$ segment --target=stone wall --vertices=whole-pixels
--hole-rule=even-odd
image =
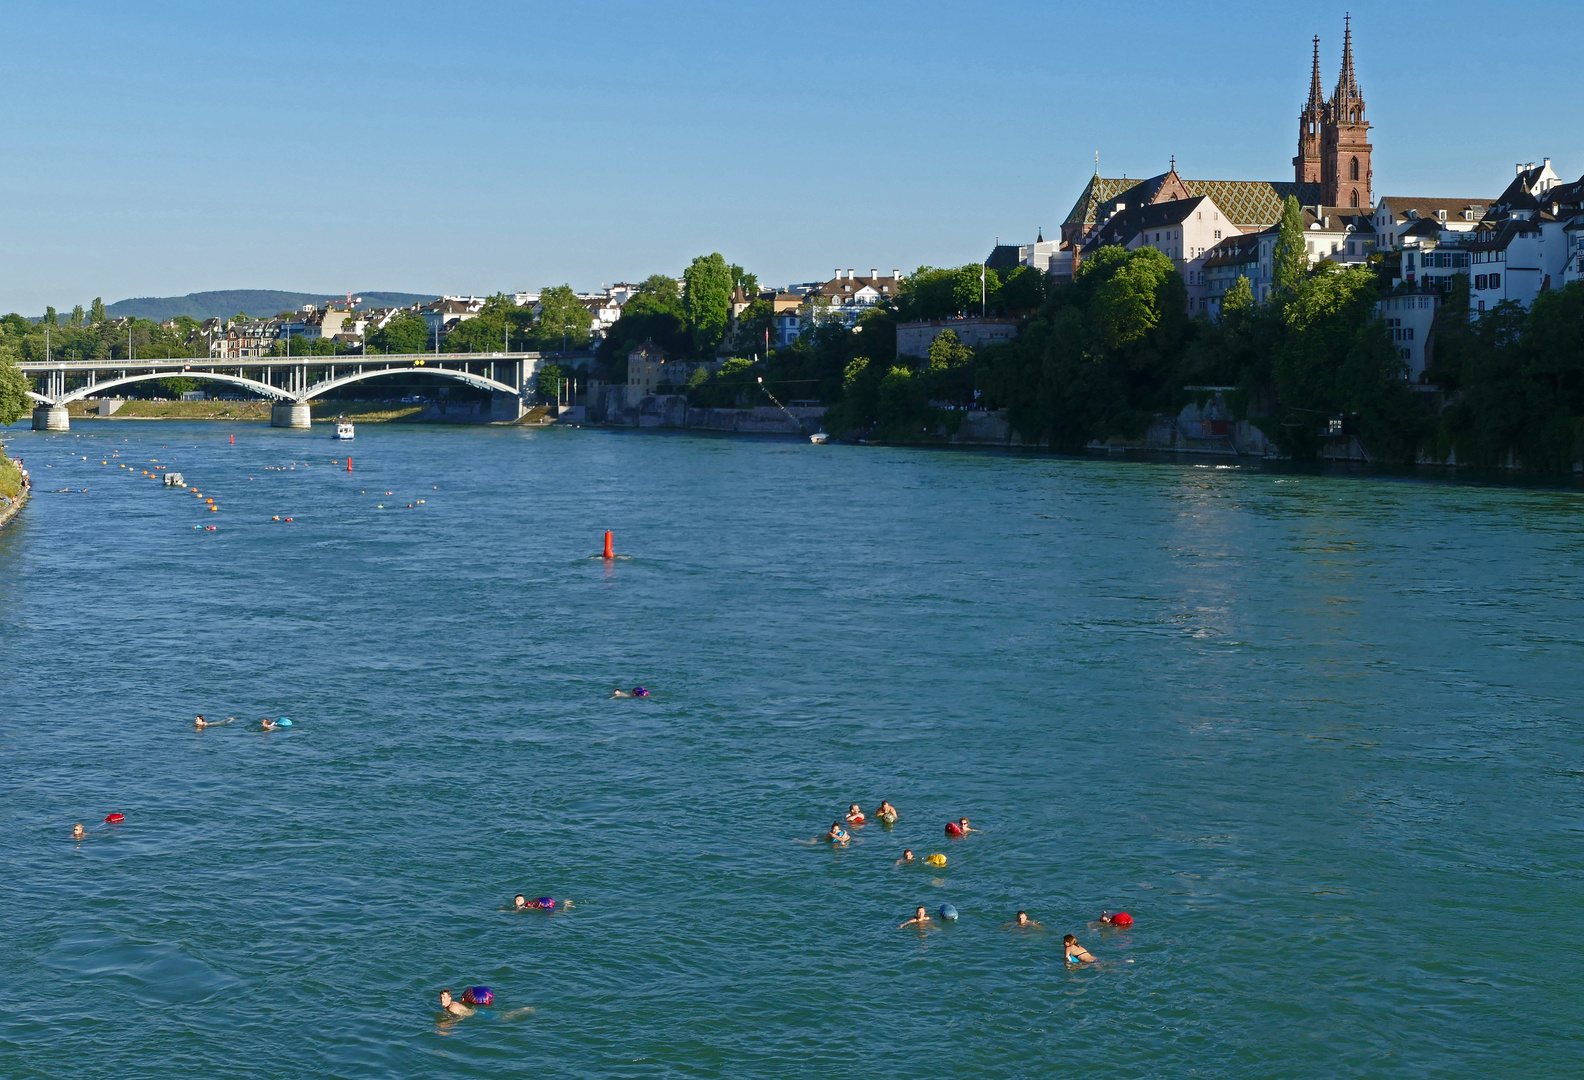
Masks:
[[[919,358],[927,357],[929,348],[935,338],[947,330],[954,331],[963,344],[976,349],[984,346],[1014,340],[1018,331],[1018,320],[1010,317],[988,317],[922,321],[899,324],[896,329],[898,355]]]
[[[809,434],[820,429],[826,407],[791,407],[785,412],[770,405],[738,409],[689,407],[684,395],[648,395],[629,407],[625,402],[625,389],[622,385],[605,388],[600,409],[603,422],[610,425],[646,428],[673,428],[745,433],[782,434]]]

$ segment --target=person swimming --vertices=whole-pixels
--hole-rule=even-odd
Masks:
[[[209,725],[203,715],[200,714],[195,716],[194,725],[196,729],[201,730]]]
[[[898,928],[916,927],[922,928],[933,922],[927,911],[926,907],[921,905],[916,908],[915,915],[898,926]]]
[[[1023,929],[1044,929],[1040,924],[1029,917],[1026,911],[1020,910],[1016,914],[1013,922],[1006,925],[1012,928]]]
[[[969,817],[962,817],[958,821],[945,823],[945,834],[948,836],[962,836],[972,832],[977,832],[981,831],[970,827],[969,821]]]
[[[899,819],[899,814],[895,807],[887,800],[884,799],[875,813],[875,818],[884,824],[893,824]]]
[[[275,730],[278,726],[274,720],[270,718],[264,718],[261,722],[261,730],[266,732]]]
[[[1103,926],[1111,926],[1121,928],[1131,927],[1134,921],[1132,916],[1125,911],[1114,913],[1103,911],[1097,922]]]
[[[895,865],[901,865],[908,864],[915,861],[913,849],[905,849],[901,858],[896,861]]]
[[[1071,934],[1066,934],[1063,940],[1065,962],[1070,964],[1087,963],[1095,962],[1095,958],[1085,949],[1077,943],[1075,936]]]
[[[526,899],[525,895],[519,894],[513,898],[513,910],[517,911],[538,910],[556,910],[557,902],[553,897],[542,897],[531,900]],[[564,908],[570,908],[572,905],[570,901],[563,901],[560,905]]]
[[[630,692],[619,689],[614,690],[611,698],[641,698],[649,696],[649,691],[641,685],[633,688]]]
[[[470,1016],[474,1014],[476,1010],[454,1000],[450,991],[446,989],[440,992],[440,1004],[442,1011],[452,1016],[459,1018]]]
[[[830,831],[826,834],[825,839],[837,844],[845,844],[849,842],[851,838],[849,833],[841,827],[841,822],[837,821],[832,824]]]
[[[81,823],[76,823],[73,828],[73,840],[79,840],[84,839],[86,834],[84,827]]]
[[[847,823],[858,826],[864,825],[866,818],[858,804],[850,804],[849,810],[844,819]]]

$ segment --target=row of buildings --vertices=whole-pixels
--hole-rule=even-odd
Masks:
[[[1356,74],[1350,20],[1345,26],[1341,70],[1329,99],[1321,87],[1319,39],[1315,39],[1309,95],[1300,112],[1297,152],[1291,181],[1195,180],[1180,176],[1174,159],[1166,172],[1143,180],[1103,177],[1097,168],[1062,224],[1060,239],[1025,245],[998,245],[986,261],[990,267],[1033,266],[1068,281],[1087,257],[1105,245],[1161,250],[1179,270],[1187,287],[1189,311],[1217,318],[1225,295],[1239,277],[1247,278],[1257,301],[1267,300],[1273,284],[1273,261],[1284,202],[1291,195],[1301,206],[1309,260],[1357,265],[1380,255],[1392,269],[1393,290],[1382,302],[1382,312],[1415,381],[1423,374],[1430,323],[1456,274],[1468,274],[1472,318],[1508,300],[1527,306],[1542,292],[1584,278],[1584,178],[1565,183],[1549,160],[1519,164],[1504,190],[1461,197],[1375,195],[1367,104]]]

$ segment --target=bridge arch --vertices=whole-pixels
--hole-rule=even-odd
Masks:
[[[483,376],[464,371],[435,367],[412,366],[371,370],[322,381],[309,387],[293,400],[308,402],[319,396],[343,386],[384,376],[434,375],[461,382],[478,389],[516,396],[520,393],[517,388]]]
[[[49,398],[30,389],[26,391],[27,396],[39,403],[45,405],[53,405],[54,403]]]
[[[227,374],[204,371],[186,371],[175,370],[131,375],[98,382],[73,391],[52,402],[45,398],[38,399],[51,404],[63,405],[91,396],[97,396],[107,389],[144,381],[160,380],[180,377],[221,382],[248,388],[266,396],[285,401],[297,400],[290,392],[258,381]]]

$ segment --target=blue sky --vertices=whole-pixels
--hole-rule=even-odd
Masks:
[[[833,3],[791,3],[6,4],[0,64],[0,112],[7,136],[0,178],[0,312],[223,288],[488,292],[567,282],[580,289],[680,269],[692,255],[718,250],[775,284],[828,277],[833,269],[959,264],[983,258],[995,238],[1025,240],[1056,229],[1100,155],[1104,173],[1144,177],[1164,170],[1173,153],[1184,176],[1288,179],[1313,34],[1320,34],[1328,93],[1339,63],[1343,11],[1354,13],[1358,69],[1374,125],[1376,193],[1494,196],[1510,180],[1514,163],[1549,156],[1569,179],[1584,172],[1584,92],[1578,91],[1584,6],[1554,5],[1538,17],[1494,18],[1488,3],[1347,3]]]

